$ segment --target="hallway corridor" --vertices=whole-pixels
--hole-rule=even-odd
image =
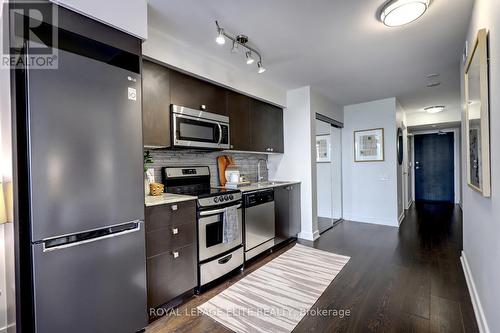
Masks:
[[[418,203],[411,206],[399,230],[395,228],[346,221],[327,232],[313,245],[315,247],[337,253],[351,256],[351,261],[325,292],[314,307],[324,308],[351,309],[350,319],[306,317],[296,329],[297,333],[303,328],[314,326],[317,330],[343,332],[478,332],[475,318],[460,260],[462,245],[462,213],[457,205]]]

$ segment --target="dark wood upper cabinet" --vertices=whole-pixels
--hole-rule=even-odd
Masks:
[[[199,110],[200,110],[202,105],[206,105],[206,111],[218,114],[227,115],[227,91],[226,89],[179,72],[171,71],[171,103],[177,105]]]
[[[283,110],[280,108],[255,99],[251,99],[250,106],[250,123],[251,143],[252,151],[282,153],[284,152],[283,129]]]
[[[173,104],[199,110],[204,104],[207,112],[230,116],[230,142],[232,150],[271,153],[284,153],[283,130],[283,109],[185,74],[176,71],[144,59],[143,64],[143,121],[144,147],[171,147],[170,105]]]
[[[170,70],[163,66],[157,64],[150,61],[144,60],[143,65],[142,77],[143,83],[143,99],[143,124],[144,146],[153,147],[170,147]]]
[[[232,91],[228,91],[228,115],[230,119],[230,138],[231,150],[252,151],[250,129],[250,97]]]

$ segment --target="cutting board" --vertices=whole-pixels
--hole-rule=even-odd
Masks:
[[[225,155],[217,156],[218,173],[221,186],[225,186],[226,182],[225,173],[226,169],[231,165],[234,165],[234,158],[230,156]]]

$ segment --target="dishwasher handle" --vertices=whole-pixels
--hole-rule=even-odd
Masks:
[[[244,199],[245,207],[248,208],[259,205],[274,201],[274,189],[270,189],[272,190],[258,191],[260,192],[254,192],[244,195]]]

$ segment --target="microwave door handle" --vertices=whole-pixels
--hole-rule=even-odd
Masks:
[[[217,123],[219,131],[219,138],[217,143],[219,146],[222,140],[222,127],[220,123]]]

